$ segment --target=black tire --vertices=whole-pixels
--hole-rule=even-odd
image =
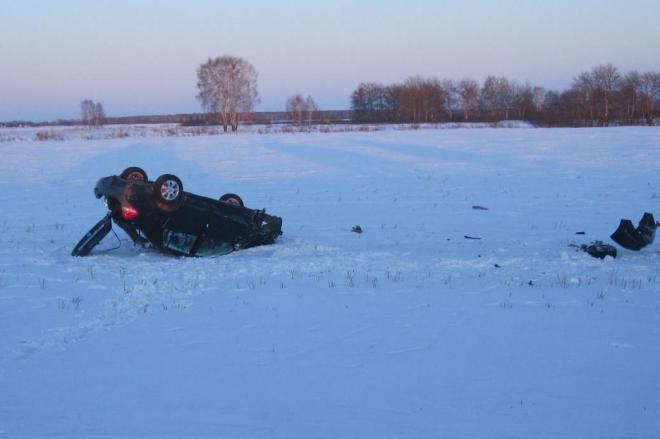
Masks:
[[[148,181],[148,177],[146,172],[142,169],[138,167],[128,167],[120,174],[120,178],[124,179],[142,181]]]
[[[181,181],[177,176],[170,174],[164,174],[157,178],[153,185],[154,196],[157,202],[170,207],[178,207],[183,199],[183,185]]]
[[[235,205],[242,207],[244,207],[244,203],[240,196],[237,195],[232,193],[227,193],[220,197],[220,201]]]

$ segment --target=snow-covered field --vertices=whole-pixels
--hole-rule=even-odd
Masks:
[[[109,125],[96,127],[76,126],[15,127],[9,128],[0,126],[0,143],[19,143],[39,141],[105,140],[127,138],[148,138],[204,136],[224,135],[223,128],[219,126],[184,126],[177,124],[137,124],[135,125]],[[266,125],[241,125],[240,134],[246,133],[266,135],[288,133],[342,133],[358,131],[362,132],[392,130],[445,129],[486,128],[531,128],[530,123],[523,121],[510,120],[493,123],[438,123],[416,124],[352,124],[348,123],[332,124],[293,125],[284,123],[278,123]]]
[[[161,438],[654,438],[660,431],[660,295],[658,242],[637,253],[620,249],[618,259],[597,260],[569,246],[599,239],[606,240],[623,216],[637,222],[645,210],[660,214],[660,127],[600,129],[536,129],[388,130],[373,132],[157,137],[29,142],[6,140],[0,144],[0,421],[0,438],[46,437]],[[96,179],[119,172],[129,165],[141,166],[154,178],[165,172],[179,175],[188,191],[210,196],[238,192],[248,205],[284,217],[284,234],[276,244],[213,258],[175,258],[134,246],[117,227],[88,258],[69,257],[73,245],[105,212],[91,192]],[[354,225],[362,226],[363,235],[350,232]]]

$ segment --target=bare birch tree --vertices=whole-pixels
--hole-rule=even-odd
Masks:
[[[394,85],[387,87],[383,85],[375,83],[361,83],[351,95],[351,107],[355,114],[356,119],[363,122],[381,122],[392,118],[396,118],[393,113],[400,112],[401,85]]]
[[[533,86],[533,104],[534,108],[538,111],[543,111],[546,101],[546,91],[543,87],[537,86]]]
[[[496,84],[497,102],[497,106],[504,111],[504,116],[505,120],[509,120],[510,114],[512,109],[514,105],[515,93],[516,84],[511,82],[505,77],[502,77],[497,80]]]
[[[305,99],[301,94],[297,94],[288,98],[286,104],[286,111],[289,115],[290,120],[291,120],[297,124],[303,124],[303,119],[309,124],[311,124],[312,117],[314,112],[319,111],[317,106],[312,96],[308,95]]]
[[[595,119],[596,86],[595,81],[591,72],[582,72],[574,79],[571,91],[574,97],[574,106],[579,118],[589,120],[593,126]]]
[[[92,100],[86,99],[81,102],[81,119],[84,124],[90,126],[95,126],[103,125],[105,117],[103,106],[100,102],[96,102],[96,103]]]
[[[94,105],[94,125],[97,126],[102,125],[104,124],[105,116],[105,112],[103,106],[100,102],[96,102]]]
[[[454,80],[448,79],[443,79],[441,86],[442,90],[443,88],[445,100],[444,105],[446,109],[449,121],[454,121],[454,111],[459,109],[458,107],[461,97],[459,87]]]
[[[308,124],[311,124],[313,115],[314,112],[318,112],[319,108],[311,95],[308,95],[305,101],[306,106],[305,110],[306,110]]]
[[[496,120],[497,116],[498,102],[498,79],[494,76],[490,75],[484,81],[483,86],[480,91],[480,98],[482,107],[489,112],[490,112],[492,120]]]
[[[286,104],[286,110],[291,120],[298,124],[302,124],[303,117],[306,111],[306,102],[301,94],[297,94],[288,98]]]
[[[594,81],[599,98],[600,116],[601,122],[603,126],[608,126],[610,121],[611,108],[614,101],[615,95],[620,88],[621,80],[621,76],[616,67],[608,63],[608,64],[595,67],[592,72],[592,77]]]
[[[514,85],[513,89],[514,99],[514,105],[517,110],[517,118],[524,120],[528,119],[529,112],[535,108],[534,101],[535,95],[532,86],[528,83],[521,85]]]
[[[479,87],[477,82],[471,79],[465,79],[459,82],[458,88],[461,99],[461,102],[464,115],[464,121],[469,121],[472,114],[478,109]]]
[[[639,92],[641,77],[638,71],[634,70],[627,73],[623,79],[623,83],[621,91],[622,103],[625,110],[626,119],[632,120],[637,116],[639,108]]]
[[[90,126],[94,125],[95,115],[95,105],[93,101],[88,99],[86,99],[81,102],[81,120],[83,124]]]
[[[217,114],[226,133],[229,124],[232,128],[232,131],[236,131],[241,113],[250,112],[259,101],[257,89],[257,73],[252,64],[241,58],[230,56],[223,56],[213,59],[209,58],[207,62],[201,65],[197,71],[198,82],[197,86],[199,91],[197,98],[206,111]]]
[[[640,91],[640,101],[642,109],[642,113],[648,125],[655,125],[655,108],[660,100],[660,72],[648,72],[641,75],[640,80],[639,93]]]

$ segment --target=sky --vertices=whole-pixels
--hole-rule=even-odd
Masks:
[[[210,57],[233,55],[250,61],[259,74],[258,88],[261,101],[255,110],[283,111],[287,97],[297,93],[313,96],[321,109],[349,109],[350,95],[360,82],[396,83],[414,75],[453,79],[472,78],[480,81],[491,74],[554,89],[567,88],[578,73],[609,61],[622,70],[660,71],[660,1],[640,0],[619,1],[456,0],[277,1],[252,0],[244,2],[217,0],[158,1],[0,0],[0,120],[45,120],[80,118],[80,101],[90,99],[103,103],[107,116],[198,112],[202,110],[196,98],[196,68]]]

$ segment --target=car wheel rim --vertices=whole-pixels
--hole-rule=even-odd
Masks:
[[[178,197],[180,190],[179,186],[177,182],[173,180],[166,180],[161,186],[160,192],[164,200],[169,201],[173,201]]]

